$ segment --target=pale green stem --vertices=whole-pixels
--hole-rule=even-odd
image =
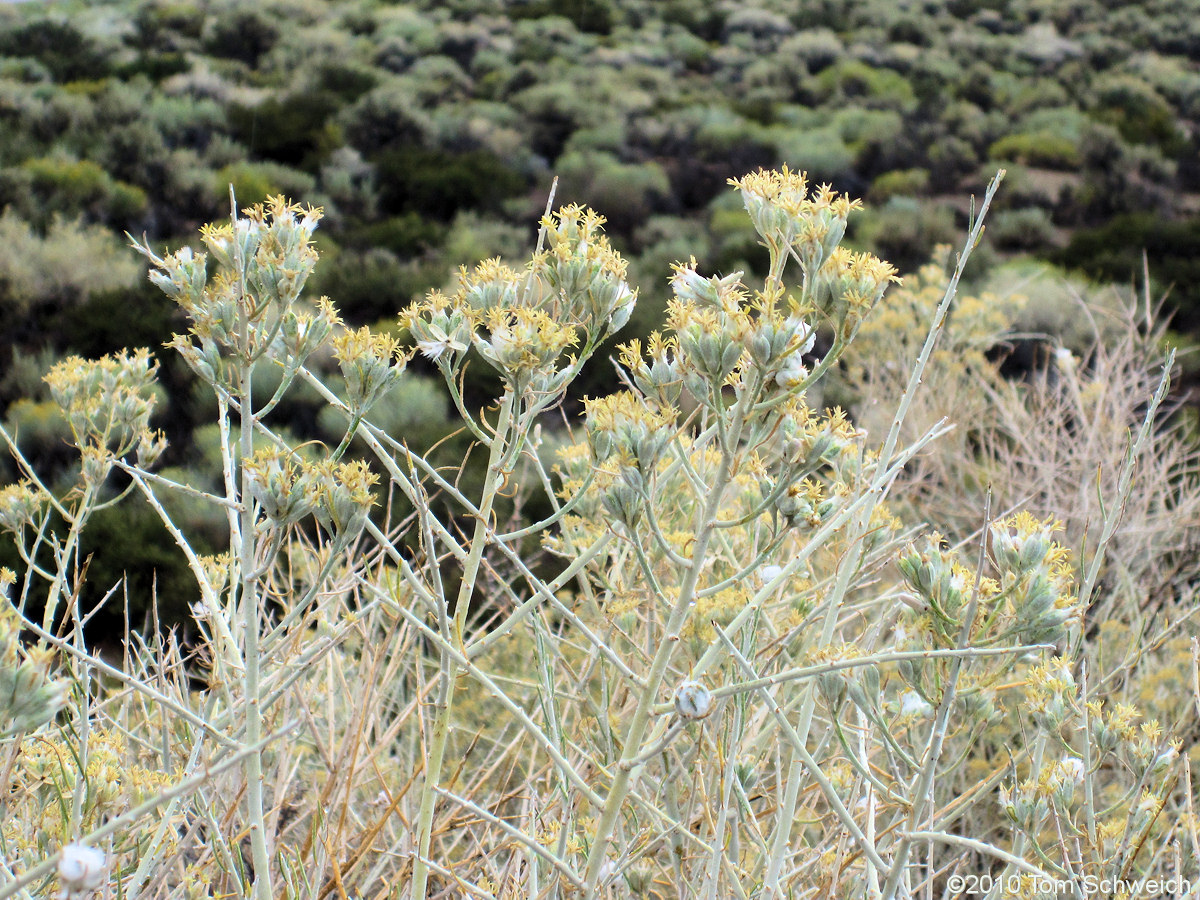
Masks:
[[[151,877],[151,873],[163,866],[164,849],[167,833],[175,833],[176,823],[173,821],[181,796],[171,798],[162,814],[149,846],[140,856],[137,868],[127,883],[123,887],[127,897],[138,897],[142,888]],[[199,737],[194,744],[185,771],[194,771],[205,741]]]
[[[932,791],[956,696],[964,658],[959,656],[952,659],[945,687],[935,715],[923,762],[912,796],[912,806],[909,814],[908,829],[916,829],[926,814],[927,805],[932,808]],[[985,505],[984,528],[981,536],[980,549],[972,592],[962,620],[957,649],[964,651],[968,649],[977,613],[979,600],[979,586],[983,578],[988,528],[991,514],[991,496],[989,491]],[[903,835],[893,855],[893,869],[883,886],[882,893],[885,900],[891,900],[896,894],[901,877],[906,869],[913,842],[912,838]]]
[[[90,486],[85,487],[75,514],[69,518],[70,526],[67,538],[61,552],[56,552],[56,573],[48,594],[43,613],[42,626],[48,631],[52,631],[55,614],[60,596],[64,588],[71,559],[74,554],[77,541],[87,520],[94,495],[94,489]]]
[[[237,247],[238,295],[238,343],[242,361],[240,367],[240,488],[238,496],[241,506],[236,537],[241,580],[241,596],[244,636],[244,686],[246,710],[246,742],[257,749],[246,757],[245,766],[250,838],[254,878],[253,888],[255,900],[272,900],[273,890],[264,811],[264,780],[261,749],[263,722],[260,691],[259,617],[255,557],[255,511],[251,496],[251,473],[245,462],[253,456],[255,416],[252,407],[252,390],[254,362],[250,354],[250,300],[245,291],[244,262],[239,243]],[[231,188],[231,209],[236,234],[236,205],[233,201]]]
[[[1097,837],[1097,828],[1093,770],[1093,733],[1088,705],[1089,699],[1088,673],[1086,659],[1081,665],[1081,710],[1083,722],[1082,749],[1082,757],[1084,764],[1084,788],[1085,792],[1084,805],[1086,830],[1093,866],[1098,865],[1102,862]]]
[[[736,633],[759,609],[765,601],[775,596],[781,585],[797,573],[812,554],[819,548],[826,545],[832,535],[840,531],[853,514],[863,506],[877,501],[877,496],[868,491],[823,522],[820,528],[775,577],[761,587],[727,626],[730,633]],[[938,423],[920,439],[902,451],[890,467],[876,478],[872,485],[880,487],[879,497],[886,495],[886,489],[907,463],[927,444],[952,429],[943,422]],[[705,672],[719,660],[722,654],[720,642],[713,641],[693,666],[693,675],[697,677]]]
[[[830,806],[848,833],[852,836],[862,853],[881,871],[888,872],[890,867],[878,854],[873,844],[869,842],[854,818],[840,798],[836,789],[798,734],[791,726],[786,714],[769,691],[763,686],[759,691],[785,737],[791,745],[800,761],[820,788]],[[716,630],[727,651],[750,679],[757,679],[757,672],[728,636],[727,631],[717,626]]]
[[[725,747],[725,767],[722,775],[723,793],[711,844],[711,849],[706,871],[702,895],[703,900],[716,900],[721,864],[727,854],[735,860],[738,856],[736,846],[738,825],[736,817],[729,834],[731,845],[727,850],[725,842],[725,834],[728,820],[733,809],[733,788],[737,781],[736,764],[744,727],[744,705],[736,700],[734,718]],[[731,883],[737,883],[737,878],[731,875]]]
[[[967,262],[978,242],[982,233],[984,220],[991,202],[1005,174],[1005,170],[1000,169],[989,184],[977,218],[974,223],[962,252],[959,256],[955,271],[937,308],[929,332],[902,396],[879,459],[881,466],[889,466],[899,438],[902,426],[917,390],[921,384],[923,375],[952,303],[957,293],[957,288]]]
[[[645,732],[653,712],[656,698],[696,593],[697,584],[706,556],[708,544],[714,532],[714,521],[730,475],[735,449],[742,430],[747,394],[738,399],[728,433],[723,435],[721,460],[699,520],[693,550],[692,565],[686,570],[677,600],[668,619],[663,637],[656,650],[642,692],[623,741],[622,757],[616,768],[616,773],[603,810],[598,821],[588,860],[585,897],[590,900],[596,896],[608,846],[623,804],[630,790],[632,777],[638,769],[627,764],[640,755]]]
[[[55,648],[78,659],[107,677],[128,685],[131,689],[167,709],[207,733],[219,743],[232,748],[237,748],[241,746],[200,716],[169,696],[158,691],[147,682],[109,664],[99,657],[82,650],[66,639],[60,638],[43,629],[34,622],[22,616],[23,626]]]
[[[169,479],[140,467],[119,459],[114,461],[115,466],[124,471],[132,477],[138,477],[145,481],[155,483],[211,504],[217,505],[240,512],[240,504],[218,496]]]
[[[951,281],[937,309],[924,345],[912,372],[879,458],[881,468],[891,466],[902,426],[957,291],[957,286],[968,258],[978,241],[986,211],[1003,176],[1002,170],[989,185],[979,216],[972,229]],[[802,771],[794,755],[789,766],[787,784],[773,844],[772,856],[765,883],[767,890],[779,894],[779,877],[799,795],[799,781]],[[862,509],[856,514],[850,547],[840,562],[834,594],[829,598],[820,646],[826,646],[832,638],[833,627],[853,571],[857,568],[859,552],[858,543],[869,520],[870,510]],[[801,742],[806,742],[815,703],[815,696],[811,691],[806,695],[797,732]],[[882,497],[881,485],[876,481],[871,491]],[[889,883],[898,877],[898,872],[892,872]]]
[[[454,692],[453,687],[460,669],[459,663],[443,647],[441,655],[442,659],[441,683],[435,705],[435,714],[420,801],[416,831],[417,841],[417,856],[414,862],[411,900],[425,900],[429,873],[429,849],[431,841],[436,788],[440,786],[441,771],[450,729]],[[488,467],[482,497],[453,613],[453,639],[462,647],[467,615],[483,555],[484,548],[491,536],[490,520],[495,497],[503,478],[502,464],[515,396],[507,390],[501,402],[495,434],[491,442]]]
[[[201,592],[202,602],[215,631],[216,658],[224,666],[230,667],[235,671],[242,667],[235,640],[224,610],[221,606],[210,584],[199,559],[182,533],[174,523],[165,509],[145,482],[144,477],[147,473],[132,467],[123,467],[143,494],[183,553]]]
[[[918,660],[949,659],[961,657],[974,659],[995,656],[1010,655],[1014,656],[1035,651],[1053,649],[1053,644],[1031,644],[1011,647],[992,648],[940,649],[905,651],[890,651],[859,657],[837,660],[815,665],[789,669],[751,681],[743,681],[715,688],[710,691],[714,699],[735,695],[764,687],[771,687],[832,672],[907,660]],[[655,714],[662,715],[668,713],[673,709],[673,704],[666,703],[655,706]],[[731,625],[728,630],[734,630]]]
[[[860,543],[867,529],[876,504],[866,503],[857,508],[847,532],[847,547],[840,560],[836,573],[834,587],[828,599],[818,647],[827,647],[832,642],[841,610],[853,576],[860,566],[861,548]],[[780,878],[792,831],[803,775],[808,762],[797,753],[793,744],[789,754],[788,773],[780,812],[772,839],[772,848],[764,885],[771,895],[781,895]],[[800,747],[807,744],[816,704],[816,691],[810,686],[805,693],[796,730]],[[862,496],[882,501],[885,492],[882,485],[875,481]]]
[[[922,840],[938,842],[963,847],[979,854],[991,856],[1027,873],[1033,875],[1041,881],[1052,882],[1056,880],[1053,875],[1021,858],[985,842],[953,834],[933,831],[916,831],[905,833],[902,837],[914,841]]]
[[[1116,510],[1105,516],[1101,535],[1084,580],[1078,593],[1079,601],[1086,610],[1105,558],[1107,547],[1121,520],[1132,489],[1133,472],[1153,429],[1158,411],[1169,390],[1175,354],[1173,348],[1168,355],[1156,392],[1151,401],[1136,439],[1130,447],[1118,478]],[[1081,628],[1079,637],[1072,643],[1076,645],[1082,634]]]
[[[29,479],[49,501],[52,506],[65,520],[69,520],[71,516],[66,509],[54,495],[42,482],[34,469],[25,458],[14,439],[0,422],[0,437],[3,437],[10,452],[17,461],[18,467],[23,476]]]

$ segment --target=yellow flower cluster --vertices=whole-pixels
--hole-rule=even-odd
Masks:
[[[780,170],[762,170],[739,179],[730,179],[729,184],[739,190],[755,228],[774,254],[794,253],[809,277],[813,276],[844,236],[847,219],[850,213],[861,208],[861,202],[836,193],[826,184],[810,196],[806,175],[783,166]]]
[[[626,283],[627,263],[603,235],[604,217],[586,207],[568,205],[542,219],[546,247],[532,261],[533,271],[546,280],[551,288],[550,305],[545,311],[554,318],[584,329],[592,339],[619,330],[628,320],[636,302],[636,292]]]
[[[357,330],[346,330],[332,340],[332,346],[344,378],[351,411],[356,415],[362,415],[398,383],[409,357],[401,351],[397,340],[388,335],[375,332],[365,326]]]
[[[83,834],[166,791],[182,778],[180,770],[164,771],[156,764],[147,764],[115,729],[94,725],[88,739],[85,770],[79,771],[78,752],[59,736],[48,735],[22,744],[14,767],[11,784],[2,786],[9,800],[5,821],[0,826],[6,846],[15,850],[11,857],[44,856],[77,837],[69,832],[73,796],[82,781],[84,789],[81,828]],[[163,834],[169,843],[177,842],[180,832],[169,828]],[[145,819],[147,841],[158,822]],[[136,846],[136,838],[124,837],[126,846]]]
[[[310,513],[314,514],[323,527],[340,542],[347,542],[355,538],[365,525],[367,516],[375,501],[372,490],[379,478],[364,461],[338,463],[328,460],[313,463],[295,455],[285,455],[274,448],[259,451],[244,463],[250,475],[251,492],[266,518],[278,527],[294,524]]]
[[[85,477],[97,484],[107,475],[112,461],[136,450],[140,465],[150,465],[167,446],[162,434],[148,427],[157,397],[155,380],[158,364],[150,359],[149,350],[123,351],[93,361],[71,356],[54,365],[44,378],[54,399],[66,417],[76,446],[85,456]]]

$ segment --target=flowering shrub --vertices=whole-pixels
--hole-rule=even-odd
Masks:
[[[25,565],[0,618],[0,897],[107,890],[152,897],[866,897],[891,899],[960,891],[968,874],[991,896],[1084,896],[1090,879],[1199,878],[1194,859],[1169,850],[1195,841],[1197,823],[1179,763],[1196,705],[1141,699],[1134,674],[1196,702],[1195,657],[1171,597],[1150,622],[1102,577],[1142,460],[1151,458],[1167,375],[1143,413],[1084,540],[1069,544],[1058,521],[1018,510],[958,510],[953,541],[936,533],[910,472],[954,426],[942,419],[911,427],[925,378],[954,385],[959,350],[986,387],[982,335],[1005,327],[987,301],[964,300],[946,325],[962,270],[983,226],[980,215],[952,276],[924,270],[889,308],[890,264],[840,245],[857,203],[784,168],[733,182],[771,261],[761,286],[677,262],[664,329],[619,348],[615,391],[585,401],[583,419],[552,435],[551,416],[586,361],[630,319],[638,295],[596,212],[573,205],[546,214],[532,259],[520,269],[491,258],[401,313],[404,338],[343,326],[331,301],[304,299],[320,212],[275,198],[202,230],[204,249],[148,256],[152,280],[187,314],[188,328],[168,343],[216,396],[223,489],[209,493],[151,471],[164,439],[151,429],[154,369],[145,350],[60,364],[46,377],[81,460],[74,486],[47,486],[4,431],[25,480],[0,492],[0,526],[14,537]],[[174,643],[128,635],[119,665],[84,644],[79,535],[93,511],[138,493],[175,537],[200,588],[193,660]],[[468,485],[373,423],[417,354],[436,371],[487,465],[481,485]],[[295,446],[272,425],[272,411],[299,382],[320,394],[345,428],[336,446]],[[174,492],[211,505],[228,519],[228,552],[197,554],[160,498]],[[497,371],[501,389],[490,409],[472,410],[461,386],[472,363]],[[829,410],[820,398],[838,374],[847,397],[879,390],[891,409]],[[341,369],[335,392],[306,363],[326,344]],[[538,491],[551,511],[539,522],[506,515]],[[435,494],[458,509],[452,518],[435,514]],[[1157,722],[1138,705],[1172,714]],[[18,626],[36,643],[19,649]]]

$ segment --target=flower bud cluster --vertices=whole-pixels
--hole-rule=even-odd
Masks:
[[[778,171],[761,171],[728,181],[730,185],[739,189],[746,209],[756,230],[774,253],[793,255],[801,264],[810,280],[842,240],[850,212],[861,208],[861,202],[838,194],[828,185],[823,185],[810,196],[806,175],[784,166]]]
[[[1171,769],[1178,757],[1182,744],[1178,739],[1164,742],[1162,728],[1158,720],[1151,720],[1142,724],[1134,735],[1127,737],[1122,747],[1122,756],[1133,772],[1148,779],[1160,779]]]
[[[996,690],[986,687],[975,687],[961,690],[956,695],[956,701],[964,716],[967,721],[988,724],[993,724],[1003,717],[1004,713],[996,701]]]
[[[1052,808],[1062,815],[1067,814],[1078,788],[1090,776],[1082,759],[1072,754],[1066,754],[1044,766],[1038,774],[1021,782],[1003,786],[999,793],[999,802],[1007,817],[1020,828],[1030,834],[1035,832]]]
[[[373,332],[366,326],[354,331],[345,331],[333,339],[333,349],[345,381],[348,403],[352,416],[361,417],[398,383],[408,361],[408,356],[400,351],[398,342],[389,336]]]
[[[1000,582],[1008,599],[1019,641],[1030,643],[1054,643],[1065,635],[1067,626],[1082,614],[1077,598],[1072,594],[1073,580],[1068,551],[1050,538],[1062,525],[1052,520],[1039,521],[1024,511],[994,524],[991,529],[993,554],[1001,573]]]
[[[1145,789],[1131,811],[1132,815],[1130,825],[1134,833],[1140,834],[1160,815],[1165,804],[1165,798],[1158,795],[1149,789]]]
[[[460,266],[459,277],[461,288],[461,298],[472,313],[483,315],[494,309],[510,309],[522,304],[522,275],[505,264],[497,257],[482,261],[471,272]]]
[[[171,343],[194,371],[209,383],[230,385],[226,362],[230,355],[245,363],[268,351],[287,356],[285,364],[292,373],[322,343],[338,320],[327,300],[322,300],[315,315],[294,308],[318,258],[311,238],[321,216],[321,209],[303,208],[277,196],[252,207],[229,223],[204,225],[200,234],[210,254],[197,254],[190,247],[161,258],[146,246],[133,245],[153,263],[149,279],[184,308],[191,320],[188,335],[176,335]],[[209,255],[218,267],[210,279],[207,269]]]
[[[315,312],[307,312],[294,308],[287,310],[282,317],[271,351],[276,358],[285,360],[285,365],[295,368],[319,348],[342,322],[335,309],[327,297],[322,297],[318,300]]]
[[[346,463],[333,463],[326,461],[315,466],[317,488],[316,493],[317,504],[314,513],[323,528],[335,536],[335,545],[345,545],[357,538],[365,526],[370,510],[376,504],[372,490],[379,480],[364,461],[354,461]]]
[[[1025,707],[1039,726],[1051,733],[1057,733],[1062,726],[1072,720],[1076,714],[1078,689],[1068,658],[1057,657],[1044,664],[1032,667],[1029,671],[1026,680]]]
[[[268,520],[277,526],[283,527],[297,522],[316,508],[316,487],[311,466],[275,449],[262,449],[243,462],[248,474],[251,494]]]
[[[567,349],[577,343],[577,332],[574,327],[561,324],[542,310],[517,307],[509,309],[494,308],[484,316],[480,328],[474,333],[474,346],[481,356],[499,372],[519,391],[529,387],[537,394],[555,394],[566,385],[568,373],[558,369],[558,360]]]
[[[1063,637],[1069,624],[1081,615],[1077,599],[1072,593],[1073,579],[1067,551],[1049,537],[1059,525],[1053,521],[1040,522],[1025,512],[994,523],[990,530],[996,577],[981,577],[976,584],[975,573],[960,562],[956,553],[941,548],[936,540],[931,540],[920,550],[910,546],[897,563],[912,593],[905,601],[927,620],[925,624],[941,646],[954,647],[961,629],[961,615],[973,593],[978,593],[977,621],[986,620],[991,626],[988,633],[972,636],[977,643],[990,643],[1006,637],[1020,643],[1054,643]]]
[[[9,853],[34,850],[44,856],[55,846],[65,843],[59,881],[64,889],[85,892],[68,896],[92,896],[86,892],[103,883],[104,855],[68,852],[72,838],[89,832],[172,789],[183,777],[181,768],[162,767],[158,758],[142,745],[130,742],[123,733],[96,721],[89,730],[86,756],[80,755],[77,742],[67,730],[47,730],[22,746],[11,772],[12,783],[22,787],[7,797],[6,814],[0,828]],[[161,837],[163,853],[176,854],[184,830],[183,815],[175,812]],[[167,723],[156,709],[148,715],[146,723],[165,728]],[[83,801],[76,808],[62,799],[74,796]],[[57,896],[40,891],[38,896]],[[19,822],[20,830],[10,827]]]
[[[448,371],[454,368],[471,345],[476,316],[471,309],[437,291],[433,291],[423,301],[410,305],[400,316],[400,324],[408,329],[420,354]]]
[[[624,391],[596,399],[585,399],[586,425],[588,438],[594,462],[600,464],[615,456],[626,458],[645,475],[649,475],[654,469],[659,457],[674,432],[674,410],[653,411],[630,392]]]
[[[246,288],[259,301],[288,306],[298,298],[317,260],[317,254],[310,241],[323,212],[319,209],[290,204],[281,196],[269,197],[265,205],[260,204],[244,211],[245,217],[231,224],[209,225],[202,229],[202,237],[214,259],[222,268],[237,271],[239,264],[243,267]]]
[[[817,690],[832,714],[836,715],[847,699],[851,684],[854,684],[854,696],[865,702],[869,702],[863,690],[860,670],[855,668],[841,668],[821,672],[816,677]],[[818,666],[843,662],[855,659],[860,655],[856,647],[848,644],[813,649],[807,656],[807,662],[811,665]],[[875,686],[877,691],[878,683],[876,678]]]
[[[636,387],[649,400],[662,408],[670,408],[676,405],[682,393],[683,382],[674,339],[669,337],[664,338],[657,330],[649,336],[647,343],[647,358],[643,356],[641,342],[635,339],[619,348],[621,364],[629,371]]]
[[[627,263],[610,245],[602,230],[604,218],[590,209],[576,205],[569,205],[542,219],[546,247],[533,260],[533,270],[549,284],[553,293],[547,314],[572,326],[582,327],[593,342],[621,329],[628,321],[636,304],[637,294],[626,282]]]
[[[773,380],[778,387],[784,390],[790,390],[802,385],[810,373],[803,363],[803,356],[814,348],[816,333],[803,319],[794,314],[785,317],[772,309],[761,314],[755,323],[755,329],[749,340],[749,351],[753,363]]]
[[[466,351],[472,347],[519,392],[533,392],[541,408],[564,389],[577,367],[574,357],[564,366],[562,356],[585,335],[587,354],[602,339],[625,325],[636,301],[636,294],[625,281],[626,263],[602,235],[603,218],[584,207],[568,206],[542,219],[545,248],[535,255],[524,275],[495,259],[484,260],[472,270],[460,269],[458,289],[449,297],[437,291],[407,309],[400,319],[413,338],[418,351],[448,373],[457,367]]]
[[[11,532],[19,537],[24,527],[37,525],[41,518],[47,502],[47,497],[38,489],[23,481],[18,484],[6,486],[0,490],[0,529]]]
[[[881,688],[881,677],[878,667],[874,665],[868,665],[845,670],[845,674],[847,685],[847,696],[854,705],[869,715],[874,715],[879,708],[882,699]]]
[[[791,484],[775,498],[774,508],[789,524],[797,527],[814,529],[819,527],[825,518],[835,511],[838,505],[838,495],[829,493],[822,482],[807,477]]]
[[[764,385],[790,392],[803,385],[809,374],[803,358],[815,346],[816,334],[797,303],[789,298],[786,313],[779,309],[780,292],[746,294],[739,271],[724,277],[702,277],[697,271],[695,258],[674,265],[671,283],[674,295],[668,306],[669,339],[654,335],[649,346],[652,365],[641,360],[640,345],[631,344],[621,358],[647,396],[653,397],[667,385],[681,383],[699,403],[712,404],[715,390],[726,384],[741,390],[748,374],[755,374]]]
[[[741,192],[744,204],[756,229],[775,259],[794,258],[804,272],[804,302],[814,306],[835,329],[835,335],[842,341],[850,341],[864,317],[879,301],[888,283],[898,281],[894,267],[867,253],[854,253],[840,247],[850,213],[861,208],[861,203],[833,191],[829,185],[823,185],[810,194],[804,173],[792,172],[786,166],[777,171],[762,171],[728,182]]]
[[[1066,755],[1044,769],[1039,784],[1039,791],[1048,796],[1057,808],[1064,809],[1069,806],[1077,786],[1083,783],[1088,774],[1082,759],[1073,755]]]
[[[945,647],[956,647],[961,627],[961,618],[976,586],[974,574],[958,562],[957,555],[942,548],[936,534],[919,550],[912,546],[898,559],[898,566],[908,586],[915,596],[906,597],[906,602],[917,612],[937,643]],[[980,595],[986,598],[995,593],[995,584],[985,579],[979,585]]]
[[[839,246],[831,253],[810,284],[811,300],[824,318],[833,325],[836,337],[843,341],[851,340],[865,317],[878,303],[889,283],[899,283],[895,268],[869,253],[855,253]]]
[[[286,527],[311,514],[343,546],[355,539],[362,530],[375,500],[371,490],[379,479],[364,462],[335,463],[328,461],[313,463],[273,450],[262,450],[244,462],[250,477],[251,494],[270,523],[277,527]]]
[[[1092,702],[1087,705],[1091,715],[1090,726],[1095,743],[1101,753],[1109,753],[1115,751],[1123,742],[1135,740],[1137,735],[1137,728],[1133,722],[1141,715],[1136,708],[1129,704],[1116,704],[1113,708],[1105,710],[1100,702]]]
[[[738,368],[747,350],[747,345],[753,333],[753,323],[746,308],[746,294],[740,282],[741,272],[722,278],[704,278],[697,273],[693,259],[689,264],[676,264],[671,284],[675,294],[668,306],[668,323],[680,356],[681,373],[690,394],[702,403],[711,402],[712,393],[726,383]]]
[[[16,612],[5,602],[0,608],[0,739],[33,730],[52,720],[65,703],[67,682],[51,678],[52,656],[47,648],[24,649],[20,641],[21,622]],[[0,577],[6,584],[10,583],[11,572],[5,569]]]
[[[783,409],[773,448],[783,469],[794,477],[804,476],[830,466],[835,474],[843,478],[854,473],[845,470],[845,456],[857,449],[866,434],[851,423],[842,409],[836,408],[821,415],[815,414],[801,398],[787,404]]]
[[[1037,783],[1031,780],[1026,780],[1019,785],[1013,784],[1003,786],[999,791],[998,800],[1007,818],[1019,828],[1027,833],[1035,832],[1050,810],[1045,797],[1037,789]]]
[[[73,356],[56,364],[44,378],[55,401],[64,412],[76,447],[95,463],[88,475],[88,481],[102,482],[113,460],[136,450],[140,464],[151,465],[167,446],[161,433],[150,431],[149,422],[155,406],[155,378],[157,363],[151,362],[148,350],[140,349],[105,356],[98,360],[87,360]]]
[[[674,410],[656,411],[651,409],[632,393],[625,391],[597,399],[585,399],[587,437],[592,463],[606,472],[601,499],[605,507],[620,521],[631,526],[640,514],[640,509],[659,458],[675,431]]]

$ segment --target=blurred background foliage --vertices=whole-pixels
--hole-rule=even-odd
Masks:
[[[395,314],[414,297],[452,282],[458,267],[497,254],[519,261],[530,249],[553,175],[560,177],[556,202],[583,201],[602,212],[643,299],[623,337],[642,335],[662,319],[670,262],[694,254],[707,271],[761,274],[766,258],[725,179],[784,162],[867,202],[848,239],[912,272],[964,231],[975,196],[999,166],[1009,171],[973,277],[982,283],[1034,257],[1078,277],[1136,284],[1148,260],[1153,296],[1168,290],[1167,308],[1182,332],[1200,333],[1200,10],[1198,0],[948,0],[429,0],[396,4],[373,0],[104,0],[68,3],[33,2],[0,5],[0,415],[48,479],[70,462],[39,375],[68,352],[95,356],[130,344],[160,348],[178,323],[168,301],[147,286],[140,261],[121,237],[126,230],[167,248],[197,242],[197,226],[227,214],[229,184],[245,205],[279,192],[325,208],[314,293],[329,294],[348,322],[397,330]],[[215,477],[211,404],[198,398],[177,362],[158,348],[165,398],[159,422],[173,442],[164,462],[199,486]],[[94,546],[98,589],[157,568],[159,593],[186,591],[182,559],[151,516],[114,525]],[[443,392],[418,362],[411,377],[382,408],[388,426],[424,450],[453,431]],[[312,396],[282,406],[283,424],[302,440],[338,441],[341,433]],[[1069,330],[1071,291],[1035,297],[1036,321]],[[578,384],[579,394],[607,391],[613,369],[601,358]],[[478,365],[466,382],[469,403],[484,405],[495,388]],[[220,526],[180,509],[185,521],[220,543]],[[460,461],[466,445],[460,436],[440,445],[444,459]],[[0,461],[2,481],[16,476],[8,459]]]

